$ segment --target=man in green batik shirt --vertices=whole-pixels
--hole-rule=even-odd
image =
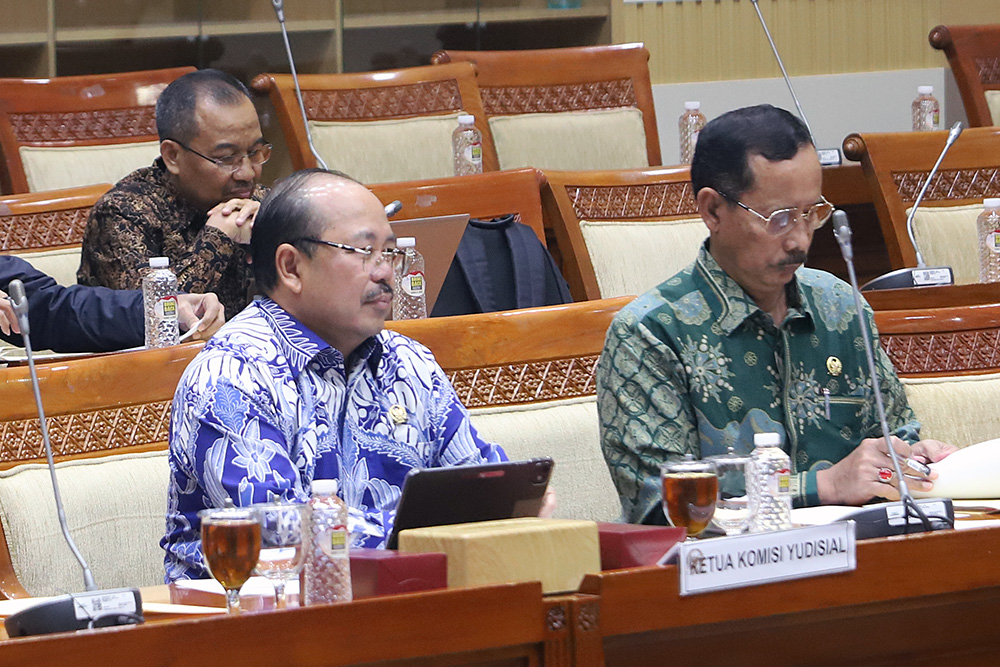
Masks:
[[[879,468],[892,468],[871,395],[866,358],[851,287],[829,273],[803,268],[814,231],[827,222],[834,208],[821,194],[822,171],[808,131],[802,122],[784,110],[764,105],[732,111],[710,122],[700,134],[691,169],[693,190],[710,236],[691,265],[625,307],[611,325],[597,370],[597,389],[603,451],[619,493],[626,521],[662,523],[659,465],[688,454],[701,458],[725,453],[730,445],[738,452],[750,452],[754,432],[780,432],[792,461],[794,505],[861,504],[874,497],[898,498],[897,479],[881,480]],[[956,449],[935,440],[919,440],[919,426],[892,366],[873,333],[878,372],[894,447],[899,455],[927,462],[939,460]],[[914,472],[910,487],[929,491],[933,483]],[[864,309],[870,331],[875,332],[872,311]]]

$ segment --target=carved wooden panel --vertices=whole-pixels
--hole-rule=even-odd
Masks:
[[[0,252],[18,252],[24,250],[42,249],[58,246],[81,244],[86,224],[91,208],[81,208],[32,214],[0,216]]]
[[[921,334],[881,334],[880,343],[900,375],[935,372],[957,373],[1000,370],[1000,327],[975,331]]]
[[[46,113],[14,113],[9,116],[17,142],[25,144],[57,142],[68,142],[130,137],[145,137],[156,136],[155,115],[154,107],[142,107],[74,112]]]
[[[976,58],[975,61],[979,74],[981,84],[986,85],[1000,85],[1000,58],[996,57],[988,58]]]
[[[939,171],[926,192],[924,202],[969,199],[980,199],[1000,196],[1000,167],[986,167],[977,169],[967,169]],[[930,170],[917,172],[893,172],[892,176],[898,192],[904,204],[914,202]]]
[[[405,85],[345,90],[318,90],[302,91],[307,116],[310,120],[324,121],[374,120],[447,113],[462,109],[462,100],[457,80],[412,83]]]
[[[618,80],[590,82],[575,84],[497,87],[481,87],[481,94],[485,110],[488,115],[508,115],[530,113],[576,111],[594,109],[605,109],[636,106],[636,98],[632,80],[627,78]]]
[[[690,181],[676,183],[612,186],[567,186],[567,193],[573,204],[577,217],[582,220],[619,220],[630,219],[663,218],[675,216],[697,216],[697,206],[692,194]]]
[[[599,354],[582,357],[450,371],[449,376],[460,400],[467,408],[521,404],[586,396],[595,394],[594,373]]]
[[[171,400],[67,415],[47,417],[47,423],[54,456],[77,455],[97,451],[114,450],[166,442],[168,434]],[[0,464],[45,457],[39,423],[37,419],[0,422]]]

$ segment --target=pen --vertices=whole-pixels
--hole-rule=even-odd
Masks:
[[[197,332],[198,328],[204,321],[203,317],[195,323],[183,334],[178,338],[178,343],[183,342],[189,338]]]
[[[931,474],[931,469],[926,465],[916,460],[908,457],[905,461],[905,465],[911,469],[921,473],[925,476]]]

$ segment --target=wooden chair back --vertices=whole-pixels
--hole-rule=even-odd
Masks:
[[[654,167],[636,170],[577,172],[545,171],[547,185],[542,193],[547,219],[562,259],[562,270],[575,300],[597,299],[616,295],[602,292],[581,223],[595,221],[632,227],[650,223],[693,220],[699,217],[691,187],[689,166],[676,167]],[[696,244],[691,247],[678,248],[653,275],[648,276],[646,290],[677,272],[668,268],[668,262],[679,269],[694,260],[697,250]],[[623,257],[623,266],[627,265],[628,257]],[[640,293],[646,289],[635,289]]]
[[[40,391],[47,418],[47,425],[56,462],[102,459],[117,454],[137,454],[166,449],[172,398],[181,374],[203,345],[197,343],[156,350],[147,350],[73,360],[37,367]],[[0,370],[0,471],[7,471],[26,463],[45,463],[44,447],[27,367],[12,367]],[[0,526],[0,597],[23,597],[29,595],[15,573],[11,553],[16,545],[8,544],[4,531],[12,520],[25,521],[25,517],[8,517],[9,508],[0,506],[3,522]],[[76,505],[66,510],[71,523],[83,521],[100,524],[98,508],[86,514]],[[75,572],[74,561],[66,566]]]
[[[31,190],[20,148],[62,148],[129,144],[158,141],[155,120],[155,103],[162,89],[181,75],[195,70],[192,66],[168,69],[109,74],[57,77],[48,79],[0,79],[0,152],[3,158],[0,168],[0,187],[4,193],[22,193]],[[93,183],[94,172],[80,171],[79,181],[65,185],[84,185]],[[118,180],[113,177],[99,180]],[[136,164],[133,169],[146,165]]]
[[[970,126],[975,127],[1000,125],[1000,98],[998,98],[992,112],[985,91],[995,91],[995,95],[1000,96],[1000,25],[987,25],[950,26],[938,25],[929,32],[929,42],[933,48],[944,51],[960,92]]]
[[[531,167],[516,170],[492,172],[469,176],[371,185],[371,190],[385,205],[398,199],[404,206],[392,220],[403,220],[435,216],[468,213],[472,218],[489,219],[513,213],[518,215],[520,222],[532,228],[544,245],[545,237],[541,198],[541,187],[545,176]]]
[[[850,159],[861,162],[874,202],[893,269],[916,266],[916,255],[906,229],[906,210],[911,207],[945,144],[947,132],[871,133],[851,134],[843,142],[844,153]],[[956,141],[942,163],[921,204],[921,208],[927,207],[981,204],[984,198],[1000,196],[1000,128],[968,128]]]
[[[465,62],[442,68],[428,66],[362,73],[300,75],[299,79],[307,118],[311,122],[356,122],[398,120],[447,115],[463,110],[476,116],[476,125],[483,134],[483,171],[496,171],[498,165],[476,82],[474,68]],[[307,130],[298,105],[291,75],[277,74],[261,74],[252,81],[252,88],[259,93],[268,95],[278,117],[294,170],[319,166],[309,147]],[[323,156],[332,169],[338,167],[336,156]],[[395,155],[393,146],[383,146],[383,150],[390,160]],[[410,180],[404,177],[386,180]],[[450,154],[450,140],[447,149]]]
[[[506,51],[438,51],[431,59],[437,65],[466,61],[476,64],[478,82],[487,117],[633,107],[642,111],[648,165],[661,165],[661,154],[648,65],[649,52],[641,43],[549,49]]]

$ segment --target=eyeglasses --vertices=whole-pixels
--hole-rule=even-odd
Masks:
[[[768,216],[763,215],[736,199],[721,191],[717,191],[722,197],[755,215],[765,224],[765,228],[768,233],[775,236],[784,234],[791,230],[796,222],[803,218],[812,230],[818,229],[824,225],[831,216],[835,207],[821,195],[821,201],[812,205],[808,209],[801,213],[794,207],[785,208],[774,211]]]
[[[170,139],[186,150],[214,164],[221,169],[234,173],[239,170],[243,163],[243,159],[248,159],[252,166],[257,166],[262,165],[268,161],[271,155],[272,145],[265,143],[244,154],[234,154],[219,158],[215,158],[207,156],[191,148],[185,144],[175,139]]]
[[[372,266],[373,269],[379,267],[382,263],[387,262],[394,271],[399,268],[405,255],[405,251],[397,248],[391,248],[382,250],[376,253],[372,246],[368,246],[361,248],[342,243],[332,242],[314,238],[304,237],[298,241],[313,243],[341,249],[354,253],[359,254],[363,256],[362,262],[363,268],[368,269],[368,264],[369,258],[373,255],[377,255]]]

